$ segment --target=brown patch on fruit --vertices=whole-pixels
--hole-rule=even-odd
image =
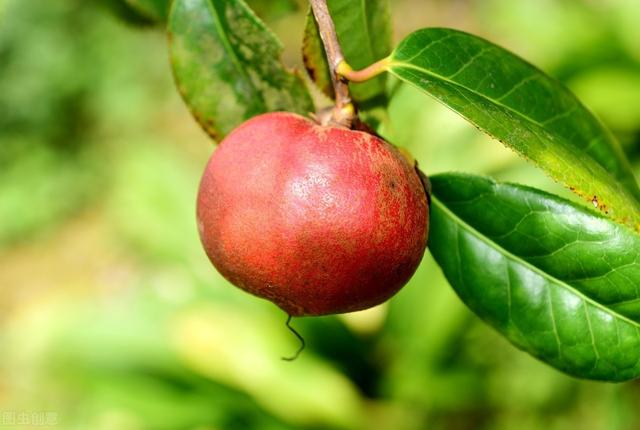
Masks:
[[[408,214],[407,212],[409,203],[406,198],[406,187],[412,188],[412,180],[410,176],[413,172],[407,164],[405,159],[396,148],[373,137],[368,137],[367,148],[371,158],[366,163],[378,167],[373,173],[378,176],[380,185],[383,187],[378,194],[375,207],[379,208],[380,226],[377,230],[375,236],[376,242],[381,243],[386,240],[386,231],[394,230],[392,226],[397,224],[402,225],[406,223]]]

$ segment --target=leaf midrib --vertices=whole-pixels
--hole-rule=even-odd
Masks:
[[[451,210],[433,194],[431,196],[432,205],[435,204],[456,222],[460,226],[486,245],[497,250],[513,261],[517,262],[523,266],[536,273],[550,282],[566,289],[582,299],[585,303],[587,302],[612,316],[630,324],[637,329],[640,328],[640,324],[624,316],[594,300],[564,281],[556,278],[525,260],[509,251],[488,238],[488,237],[482,234],[472,226],[461,218]]]
[[[461,88],[479,97],[487,100],[496,105],[537,126],[543,130],[545,126],[541,123],[513,108],[504,104],[497,100],[480,93],[476,90],[472,89],[467,86],[427,69],[405,62],[397,61],[392,60],[389,64],[389,69],[393,74],[393,67],[395,66],[420,71],[428,75]],[[564,141],[566,141],[565,137],[559,136]],[[394,74],[402,79],[402,78],[395,73]]]
[[[400,78],[393,70],[394,67],[412,69],[423,73],[436,79],[443,81],[467,91],[494,104],[536,126],[546,132],[544,121],[540,122],[501,102],[497,99],[492,98],[473,89],[461,83],[427,69],[402,60],[393,60],[389,63],[388,70]],[[627,175],[631,172],[625,172],[624,168],[618,173],[610,175],[618,182],[623,183],[628,180]],[[634,194],[640,193],[640,189],[634,181],[636,186],[628,190],[631,195],[636,201],[640,202],[640,199]],[[588,112],[588,109],[584,107],[580,101],[574,98],[575,106],[581,107],[584,111]],[[568,139],[554,132],[552,133],[566,143]],[[597,163],[605,169],[609,169],[598,160],[594,159]],[[390,58],[394,59],[398,51],[396,48]],[[588,151],[589,141],[586,148],[579,148],[584,151]],[[439,41],[452,35],[448,34],[443,38],[437,40]],[[491,46],[487,48],[482,49],[493,49],[497,47]],[[521,81],[514,86],[521,85]],[[454,75],[460,72],[459,68]],[[466,63],[463,68],[469,66]],[[508,94],[513,88],[507,92]]]
[[[546,136],[547,131],[544,126],[540,123],[514,109],[507,106],[462,84],[452,81],[441,75],[423,68],[406,63],[392,60],[389,64],[387,70],[403,81],[407,82],[413,85],[418,86],[417,84],[400,75],[394,70],[394,66],[414,70],[442,81],[466,91],[495,105],[521,118],[532,125],[544,132],[540,133],[527,127],[528,131],[532,132],[540,139],[544,139],[548,142],[553,143]],[[630,198],[636,208],[640,205],[640,200],[635,195],[634,190],[628,189],[624,182],[626,178],[613,174],[598,160],[590,156],[586,159],[592,161],[604,171],[600,172],[613,180],[613,184],[607,184],[608,181],[600,181],[604,186],[612,188],[614,184],[618,191],[626,200]],[[563,136],[553,133],[554,136],[562,142],[564,147],[569,148],[573,147]],[[484,131],[499,141],[503,139],[496,137],[494,132]],[[584,148],[574,147],[578,150],[584,151]],[[466,115],[459,111],[459,113],[466,119]],[[634,226],[638,220],[637,216],[634,221]],[[526,153],[519,151],[526,157]],[[540,164],[539,162],[534,160],[535,164]],[[567,186],[574,185],[567,183]],[[445,102],[436,97],[440,101]],[[396,54],[394,53],[391,58]]]

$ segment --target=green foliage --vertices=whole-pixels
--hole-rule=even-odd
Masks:
[[[189,107],[193,115],[207,133],[215,139],[220,139],[246,119],[261,113],[278,110],[284,110],[306,114],[313,110],[310,98],[300,77],[286,69],[280,62],[281,46],[276,38],[253,13],[242,0],[176,0],[173,6],[168,26],[170,37],[171,61],[178,88]]]
[[[166,34],[121,23],[120,15],[105,12],[109,2],[0,0],[0,273],[2,410],[7,411],[56,411],[60,429],[297,429],[368,428],[384,430],[444,429],[623,430],[637,428],[639,384],[601,384],[569,377],[518,349],[472,313],[457,296],[431,255],[427,255],[411,282],[386,305],[361,314],[296,320],[292,323],[307,340],[307,349],[294,364],[280,361],[299,346],[284,326],[285,316],[276,309],[233,288],[211,267],[198,241],[193,205],[199,176],[213,147],[190,117],[173,84],[167,61]],[[473,0],[465,3],[394,0],[397,34],[405,34],[426,23],[456,17],[456,25],[481,33],[524,56],[567,85],[617,133],[638,173],[640,122],[636,109],[640,63],[637,2]],[[638,251],[636,235],[590,212],[539,192],[466,176],[459,192],[514,190],[514,205],[500,205],[503,195],[488,193],[467,207],[441,178],[457,179],[455,175],[435,176],[434,223],[443,206],[473,230],[482,243],[533,251],[514,255],[518,263],[548,274],[592,302],[623,331],[627,320],[637,320],[636,308],[613,305],[618,297],[631,297],[636,265],[620,266]],[[381,132],[395,144],[409,149],[426,173],[467,170],[562,193],[564,189],[417,88],[391,79]],[[247,2],[283,39],[300,40],[306,3],[298,0],[252,0]],[[571,227],[588,241],[575,242],[548,258],[541,246],[563,243],[570,214],[595,222]],[[546,205],[526,218],[517,230],[503,237],[492,233],[526,212],[523,193]],[[522,227],[532,234],[534,220],[544,223],[536,231],[564,228],[530,240],[518,235]],[[594,332],[611,345],[601,355],[609,358],[625,347],[604,332]],[[287,42],[285,59],[299,58],[299,44]],[[577,327],[583,314],[579,308],[564,328]],[[566,299],[569,290],[553,283],[554,293]],[[568,271],[604,277],[566,278]],[[601,245],[591,227],[604,226]],[[481,215],[485,212],[505,221],[503,226]],[[503,285],[497,281],[485,290],[492,293]]]
[[[432,177],[433,186],[430,249],[452,286],[469,307],[518,346],[567,373],[580,377],[609,380],[625,380],[640,377],[640,367],[637,352],[640,348],[640,313],[637,285],[640,280],[640,237],[628,229],[574,204],[549,194],[517,185],[498,184],[483,177],[446,174]]]
[[[437,98],[481,129],[493,136],[539,166],[553,177],[618,221],[640,228],[640,192],[627,159],[610,132],[563,86],[540,71],[502,48],[469,34],[449,29],[424,29],[411,34],[394,51],[389,69],[393,74]]]
[[[94,136],[92,128],[98,124],[97,110],[88,94],[98,92],[104,80],[96,79],[102,72],[111,71],[115,63],[89,48],[104,41],[105,18],[87,8],[74,8],[74,4],[57,4],[36,11],[13,1],[8,4],[0,30],[0,129],[0,248],[27,238],[56,225],[90,201],[92,192],[100,183],[98,176],[100,169],[91,146]],[[67,18],[67,23],[83,33],[83,39],[63,30],[62,16]]]
[[[363,68],[387,56],[391,50],[391,21],[388,0],[369,0],[358,2],[343,0],[331,0],[327,3],[335,25],[337,34],[346,60],[355,69]],[[323,45],[318,32],[318,27],[310,11],[306,19],[303,47],[303,53],[306,69],[312,79],[327,96],[333,97],[333,90],[329,70]],[[363,102],[385,94],[386,75],[382,75],[364,83],[350,84],[354,100]]]
[[[617,224],[592,215],[579,206],[524,188],[494,184],[489,181],[468,176],[434,177],[430,248],[451,284],[468,306],[515,344],[559,369],[576,376],[595,379],[622,380],[638,377],[637,356],[638,343],[636,293],[638,270],[635,260],[640,243],[636,234]],[[448,29],[426,29],[411,34],[393,51],[390,71],[401,79],[432,96],[484,131],[502,141],[617,221],[638,228],[638,188],[628,160],[608,130],[561,84],[507,51],[474,36]],[[615,79],[616,85],[626,85],[618,100],[634,85],[633,80]],[[607,110],[615,115],[615,107]]]
[[[302,0],[247,0],[246,2],[251,9],[261,18],[266,21],[273,21],[287,16],[299,10],[303,5],[306,6],[306,1]]]
[[[640,89],[640,69],[636,67],[622,66],[597,67],[573,77],[570,83],[570,87],[590,108],[599,113],[600,117],[609,125],[624,132],[633,132],[636,126],[640,121],[640,98],[636,97]]]
[[[389,56],[388,70],[398,78],[437,99],[485,132],[500,141],[616,221],[640,230],[640,192],[629,162],[615,138],[565,86],[513,54],[485,40],[455,29],[422,29],[407,36]],[[639,340],[635,338],[635,319],[633,276],[617,274],[636,267],[621,256],[623,245],[599,249],[610,260],[621,261],[601,269],[609,272],[590,274],[601,282],[573,283],[572,263],[578,267],[597,267],[592,260],[605,257],[589,255],[588,249],[572,250],[571,254],[554,253],[548,265],[527,260],[526,249],[512,250],[475,225],[483,219],[473,211],[463,225],[443,203],[454,190],[452,186],[434,196],[431,249],[448,279],[469,306],[519,346],[564,371],[585,378],[617,380],[637,377],[638,369],[627,360]],[[278,41],[242,1],[177,0],[169,21],[172,61],[178,87],[196,119],[213,138],[221,138],[243,120],[260,113],[282,109],[305,113],[311,109],[309,98],[300,81],[279,64],[280,47]],[[354,2],[336,1],[327,2],[346,58],[353,68],[360,69],[388,55],[390,48],[390,20],[387,1]],[[315,20],[307,13],[302,50],[307,71],[323,93],[332,96],[328,64]],[[554,249],[569,249],[576,235],[583,237],[589,232],[570,230],[558,204],[545,206],[546,216],[553,218],[558,225],[547,224],[544,231],[535,223],[518,240],[538,244],[533,238],[568,228],[570,233],[556,237],[560,242]],[[393,85],[387,95],[384,75],[351,87],[354,99],[365,108],[379,106],[403,90]],[[512,216],[511,223],[499,218],[517,203],[529,211],[533,204],[523,190],[510,202],[492,201],[498,209],[478,211],[486,217],[484,226],[519,226],[530,215],[527,211]],[[504,306],[487,286],[503,291],[511,286],[512,278],[495,277],[513,270],[523,278],[516,286],[524,298],[522,303],[507,306],[509,316],[504,318]],[[460,241],[457,235],[467,227],[465,240],[483,249],[463,257],[445,246]],[[584,318],[567,319],[564,314],[556,317],[554,307],[565,307],[572,300],[584,306]],[[478,183],[471,177],[458,177],[458,191],[478,192]],[[526,311],[540,305],[549,309],[545,319],[538,321],[527,316]],[[625,233],[631,241],[636,235],[611,222],[612,235]],[[607,347],[618,336],[627,336],[619,349]],[[485,261],[481,259],[499,253],[503,260]],[[537,302],[541,288],[548,296],[547,302]],[[612,284],[616,294],[601,292]],[[474,281],[459,282],[473,272]],[[612,322],[603,321],[602,311]],[[582,210],[567,203],[578,214]],[[612,355],[600,354],[599,347]],[[377,119],[386,117],[378,111]]]
[[[147,27],[153,25],[154,23],[150,17],[144,14],[139,10],[135,8],[125,0],[104,0],[98,4],[108,11],[120,20],[132,26],[141,27]]]
[[[172,0],[124,0],[133,8],[146,18],[153,22],[158,22],[163,23],[167,20],[171,3]]]

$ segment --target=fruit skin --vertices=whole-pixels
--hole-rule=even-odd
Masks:
[[[423,256],[428,236],[428,201],[423,185],[414,167],[391,145],[371,134],[335,127],[321,126],[297,114],[279,112],[260,115],[245,122],[226,137],[210,158],[200,184],[197,207],[198,228],[206,253],[219,272],[233,284],[253,294],[271,300],[292,316],[332,314],[360,310],[382,303],[398,291],[412,276]]]

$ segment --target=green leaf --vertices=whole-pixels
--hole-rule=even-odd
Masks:
[[[332,84],[330,72],[322,42],[319,35],[319,31],[311,10],[308,10],[303,37],[303,48],[302,46],[303,59],[307,73],[311,79],[324,94],[333,99],[335,96]]]
[[[484,177],[456,174],[446,174],[431,177],[433,188],[429,248],[450,283],[461,298],[472,310],[516,345],[555,367],[577,377],[619,381],[640,377],[640,236],[625,227],[581,206],[542,191],[518,185],[496,183]]]
[[[109,12],[113,14],[119,19],[128,24],[136,26],[149,26],[154,24],[154,21],[147,15],[142,13],[139,9],[134,7],[126,0],[103,0],[99,2],[100,6],[105,7]]]
[[[579,194],[618,221],[640,228],[640,191],[626,157],[615,140],[599,121],[560,83],[513,54],[485,40],[456,30],[434,28],[419,30],[405,38],[391,55],[390,72],[436,98],[479,128],[537,165],[555,179]]]
[[[129,5],[151,21],[158,23],[167,21],[171,0],[125,0]]]
[[[355,69],[361,69],[387,56],[391,51],[391,21],[388,0],[363,0],[356,2],[349,0],[329,0],[327,4],[335,25],[337,34],[346,60]],[[318,31],[317,25],[312,14],[308,12],[303,42],[303,56],[306,68],[311,78],[326,95],[333,97],[330,74],[325,53]],[[384,94],[385,90],[385,76],[381,75],[372,80],[362,83],[350,85],[352,96],[356,101],[362,102]]]
[[[247,5],[261,18],[268,23],[282,18],[290,14],[301,10],[304,6],[297,3],[303,2],[306,6],[306,1],[302,2],[302,0],[246,0]]]
[[[241,0],[175,0],[170,16],[168,26],[170,37],[170,55],[177,86],[195,118],[214,139],[220,139],[245,120],[261,113],[281,110],[306,114],[314,110],[310,97],[300,76],[287,70],[279,59],[282,48],[277,39]]]

